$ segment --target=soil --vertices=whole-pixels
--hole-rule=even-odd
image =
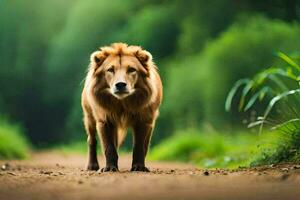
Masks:
[[[0,161],[0,200],[32,200],[39,199],[46,200],[50,199],[61,200],[74,200],[85,199],[92,200],[97,199],[116,200],[153,199],[157,200],[162,199],[179,199],[240,200],[248,199],[263,200],[271,199],[274,200],[293,200],[300,199],[300,165],[281,165],[247,169],[229,170],[219,169],[211,170],[199,169],[192,165],[172,162],[147,162],[147,166],[150,167],[151,172],[129,172],[131,158],[127,155],[121,155],[119,166],[121,172],[95,172],[85,171],[86,158],[82,155],[68,154],[64,154],[56,152],[34,153],[30,160],[22,161]],[[103,167],[103,158],[99,164]]]

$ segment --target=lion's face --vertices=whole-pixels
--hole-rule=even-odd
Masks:
[[[131,56],[113,56],[108,58],[106,62],[103,65],[104,76],[107,83],[108,84],[110,93],[119,99],[121,99],[134,93],[135,92],[135,88],[137,81],[142,74],[142,68],[143,68],[139,62],[135,57]]]
[[[138,86],[138,81],[147,76],[148,73],[145,67],[141,63],[136,56],[132,55],[108,55],[100,66],[95,69],[94,75],[95,79],[97,79],[95,87],[97,88],[101,88],[108,92],[112,95],[121,100],[128,96],[134,94]]]
[[[88,79],[85,83],[89,83],[89,87],[97,103],[108,110],[118,109],[118,107],[135,110],[144,106],[150,101],[153,93],[153,86],[150,81],[154,70],[156,70],[150,53],[137,46],[129,46],[123,43],[114,43],[113,45],[102,48],[91,55],[91,61],[89,71]]]

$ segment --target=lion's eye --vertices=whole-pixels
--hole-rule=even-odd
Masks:
[[[111,73],[114,73],[114,68],[112,67],[107,70],[107,71]]]
[[[127,71],[128,73],[132,73],[136,71],[136,69],[131,67],[129,67]]]

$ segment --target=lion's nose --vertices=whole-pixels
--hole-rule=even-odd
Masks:
[[[115,84],[116,89],[119,91],[124,91],[126,88],[127,84],[124,82],[119,82]]]

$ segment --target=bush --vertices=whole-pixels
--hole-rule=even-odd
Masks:
[[[20,0],[14,1],[0,1],[0,28],[1,26],[0,35],[1,40],[0,51],[1,62],[0,65],[0,79],[1,91],[0,98],[3,99],[3,106],[1,110],[1,114],[5,113],[17,121],[20,121],[26,128],[28,136],[36,144],[43,142],[45,143],[45,135],[51,135],[51,139],[56,140],[53,130],[54,123],[51,124],[51,114],[54,109],[48,108],[44,101],[44,94],[50,92],[44,86],[44,81],[48,78],[45,73],[46,65],[47,61],[45,59],[48,52],[48,44],[57,34],[63,25],[70,6],[71,0],[62,1],[58,0],[49,1],[45,0],[38,1],[32,0],[25,1]],[[9,83],[11,87],[3,87]],[[55,9],[55,15],[52,14]],[[43,117],[40,113],[44,113]]]
[[[253,75],[264,66],[271,66],[274,62],[274,52],[278,51],[291,52],[299,49],[300,41],[296,39],[300,33],[300,29],[299,26],[288,24],[280,21],[270,20],[260,17],[255,17],[248,21],[235,24],[216,41],[208,47],[202,56],[203,60],[204,61],[198,64],[209,69],[208,80],[204,86],[206,90],[205,102],[206,106],[205,115],[207,120],[212,121],[216,118],[217,122],[227,121],[228,117],[224,113],[224,104],[219,102],[225,102],[227,94],[233,83],[239,78]]]
[[[209,3],[204,0],[199,0],[195,1],[178,1],[177,10],[178,8],[177,14],[182,12],[187,15],[180,20],[179,19],[180,24],[181,32],[178,39],[178,49],[177,54],[182,54],[187,55],[192,54],[201,50],[205,45],[208,41],[216,37],[225,29],[231,24],[238,11],[232,6],[228,6],[228,4],[238,2],[230,2],[233,0],[223,0],[213,1]]]
[[[21,127],[17,125],[9,123],[8,121],[2,118],[0,118],[0,159],[23,159],[28,157],[29,155],[30,145],[26,138],[25,137],[23,131]]]
[[[204,119],[203,111],[204,107],[203,99],[204,99],[203,93],[200,89],[202,83],[201,82],[205,77],[200,77],[198,72],[191,72],[191,67],[197,65],[198,60],[193,57],[190,57],[184,60],[176,59],[163,66],[167,69],[166,78],[164,82],[164,98],[154,135],[153,136],[153,142],[156,143],[159,138],[163,138],[172,133],[176,129],[183,129],[189,127],[199,128],[199,121]]]
[[[299,120],[298,122],[290,123],[288,129],[285,126],[285,131],[282,130],[271,133],[267,133],[273,137],[272,142],[268,141],[267,145],[260,147],[259,153],[255,156],[250,165],[252,166],[265,165],[275,164],[282,163],[300,163],[300,129],[300,125]]]
[[[298,37],[300,33],[300,28],[296,25],[291,25],[281,21],[267,19],[263,17],[253,17],[249,19],[242,19],[233,25],[217,39],[208,43],[207,47],[202,52],[186,58],[177,58],[169,64],[171,66],[165,78],[165,100],[159,125],[165,124],[177,126],[178,123],[180,127],[189,127],[191,122],[199,126],[200,119],[207,121],[215,126],[228,126],[232,122],[230,114],[224,112],[224,103],[228,92],[234,82],[239,78],[253,75],[264,66],[271,66],[274,61],[273,52],[280,50],[286,52],[296,51],[300,45],[300,41]],[[168,132],[171,130],[166,127],[159,126],[158,128],[165,128],[163,132]],[[182,116],[183,112],[186,118]]]
[[[166,4],[168,5],[150,6],[146,7],[142,9],[129,19],[127,24],[120,32],[116,37],[117,41],[119,40],[133,45],[139,45],[146,49],[152,53],[155,59],[161,59],[173,53],[175,50],[176,41],[179,33],[179,29],[176,18],[176,11],[174,6],[170,6],[170,4]]]
[[[239,134],[213,133],[204,133],[194,129],[195,130],[182,131],[178,132],[173,136],[160,143],[152,149],[150,151],[149,159],[156,160],[179,161],[190,162],[202,167],[207,167],[211,168],[220,167],[225,167],[234,168],[240,166],[249,166],[252,156],[257,152],[258,135],[254,134],[238,133]]]
[[[239,88],[243,86],[241,95],[239,99],[239,110],[244,111],[251,108],[257,102],[267,99],[268,105],[265,110],[258,119],[249,125],[250,126],[260,125],[260,130],[261,132],[264,125],[270,125],[278,138],[275,144],[265,147],[261,149],[262,153],[253,161],[252,165],[267,164],[275,164],[285,162],[300,162],[300,114],[299,110],[300,96],[299,82],[300,72],[300,66],[297,62],[298,60],[292,58],[280,52],[279,51],[278,56],[285,63],[283,64],[279,62],[274,66],[264,70],[256,75],[251,79],[245,79],[237,81],[235,85],[230,92],[225,105],[229,111],[234,96],[235,96]]]

